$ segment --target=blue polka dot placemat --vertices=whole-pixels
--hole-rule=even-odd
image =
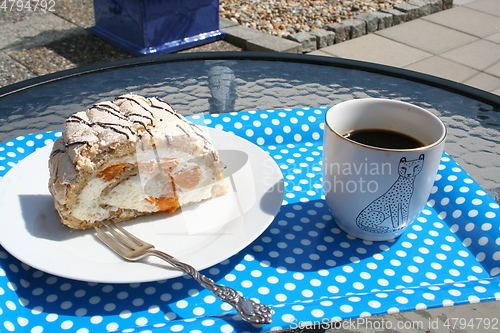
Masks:
[[[251,244],[239,253],[203,272],[217,282],[238,289],[246,296],[272,306],[275,312],[272,325],[256,326],[244,322],[229,305],[220,301],[188,276],[163,281],[131,284],[101,284],[71,280],[44,273],[18,261],[0,246],[0,331],[5,332],[157,332],[253,332],[302,327],[316,323],[364,317],[380,314],[493,300],[500,300],[500,207],[447,153],[443,155],[438,175],[428,203],[417,220],[396,240],[385,242],[364,241],[350,237],[337,227],[325,203],[321,183],[322,134],[324,114],[328,108],[322,107],[192,116],[193,122],[231,132],[257,144],[274,158],[282,170],[285,181],[285,194],[282,208],[269,228]],[[0,144],[0,177],[37,148],[51,143],[62,133],[46,132],[18,137]]]

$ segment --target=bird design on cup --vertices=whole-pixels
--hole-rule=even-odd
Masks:
[[[418,159],[406,161],[406,157],[401,158],[398,165],[398,171],[399,177],[389,189],[382,195],[373,201],[365,208],[360,212],[356,219],[357,226],[362,230],[374,233],[390,233],[402,229],[407,225],[408,221],[409,208],[414,189],[414,182],[416,177],[423,168],[424,160],[424,154],[421,154]],[[382,225],[388,219],[390,219],[392,228],[388,226]]]

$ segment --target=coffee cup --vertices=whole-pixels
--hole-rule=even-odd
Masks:
[[[386,241],[398,237],[418,216],[428,200],[438,169],[443,152],[446,133],[446,128],[437,116],[422,108],[402,101],[373,98],[364,98],[342,102],[330,108],[327,112],[325,118],[323,153],[323,184],[326,200],[336,222],[341,229],[355,237],[372,241]]]

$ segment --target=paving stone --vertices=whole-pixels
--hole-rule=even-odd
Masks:
[[[237,46],[245,48],[246,46],[246,41],[248,40],[267,37],[268,35],[264,33],[258,31],[241,25],[235,25],[237,26],[232,26],[222,29],[226,34],[225,40],[228,42],[233,44]]]
[[[267,51],[274,52],[297,53],[302,53],[302,44],[283,38],[271,35],[243,26],[238,25],[236,26],[232,26],[222,29],[226,34],[225,41],[249,51]]]
[[[405,68],[416,71],[440,77],[459,82],[463,81],[471,77],[478,72],[472,68],[460,64],[438,56],[432,56],[411,64]]]
[[[382,12],[392,15],[392,25],[397,25],[403,23],[407,21],[407,13],[396,9],[392,9],[390,8],[388,9],[383,9]]]
[[[183,53],[204,52],[209,52],[232,51],[242,51],[242,48],[236,46],[224,40],[218,40],[213,42],[197,46],[179,51],[176,53]]]
[[[424,0],[407,0],[408,4],[418,7],[419,14],[419,18],[420,17],[431,14],[431,7],[428,2],[427,2]]]
[[[85,30],[57,16],[50,13],[42,15],[36,15],[15,23],[9,23],[2,25],[2,33],[0,37],[0,50],[14,50],[27,49],[33,47],[39,46],[85,31]]]
[[[345,25],[341,23],[332,23],[324,26],[323,28],[328,31],[331,31],[335,33],[335,44],[343,42],[350,39],[350,27]]]
[[[443,10],[443,0],[423,0],[429,4],[431,10],[431,14],[439,12]]]
[[[500,30],[500,20],[497,16],[473,10],[463,6],[457,7],[452,10],[443,11],[423,18],[422,19],[466,33],[481,38],[485,38],[496,33]]]
[[[469,8],[486,13],[493,15],[500,16],[500,1],[496,0],[483,0],[479,1],[470,1],[464,4],[465,7]]]
[[[335,40],[335,33],[332,31],[328,31],[324,29],[316,29],[310,32],[310,34],[316,37],[317,50],[334,44]]]
[[[288,53],[302,53],[302,44],[284,38],[268,35],[263,33],[264,36],[247,40],[245,49],[249,51],[279,52]]]
[[[474,36],[421,19],[411,21],[401,25],[396,26],[376,32],[376,34],[433,54],[438,55],[443,53],[471,43],[479,39]]]
[[[12,51],[8,53],[10,57],[27,68],[38,76],[77,67],[77,65],[70,60],[58,54],[54,50],[44,46],[36,47],[26,50]]]
[[[404,67],[433,55],[423,51],[383,37],[376,34],[367,34],[367,35],[321,49],[321,51],[338,57],[346,58],[399,67]]]
[[[362,20],[354,19],[348,19],[341,22],[346,26],[350,27],[350,39],[356,38],[362,36],[366,34],[366,22]]]
[[[407,14],[406,19],[406,21],[410,21],[418,18],[421,17],[421,12],[419,7],[405,2],[405,3],[398,4],[394,6],[395,9],[406,13]]]
[[[393,24],[393,15],[392,15],[388,13],[379,12],[375,12],[373,13],[377,18],[378,16],[378,30],[381,30],[392,26]]]
[[[81,33],[76,35],[72,35],[65,38],[48,43],[44,45],[21,50],[10,50],[6,52],[11,57],[37,75],[43,75],[62,70],[88,65],[95,63],[100,63],[120,59],[131,58],[132,56],[119,48],[90,33],[89,31],[81,29]]]
[[[31,10],[32,11],[26,10],[14,10],[0,9],[0,24],[3,24],[19,22],[27,19],[30,17],[34,16],[45,15],[46,13],[40,10],[35,11]],[[0,4],[5,4],[7,3],[3,0]],[[10,1],[10,5],[14,2]]]
[[[493,92],[494,91],[498,88],[500,88],[500,78],[488,74],[483,72],[479,72],[476,76],[474,76],[463,82],[464,83],[473,87],[487,91]]]
[[[302,52],[305,52],[304,53],[313,51],[317,49],[317,44],[316,37],[313,35],[309,33],[305,32],[300,32],[298,33],[292,34],[287,36],[287,38],[295,42],[301,43],[302,47]]]
[[[430,3],[425,0],[409,0],[408,3],[409,4],[414,5],[418,7],[419,15],[419,17],[424,17],[422,16],[430,15],[432,12]]]
[[[444,10],[449,9],[453,7],[453,0],[443,0],[443,7],[442,9]]]
[[[494,42],[498,44],[500,44],[500,32],[498,32],[485,38],[485,40],[488,40]]]
[[[223,30],[224,30],[224,28],[232,27],[240,25],[239,24],[239,23],[229,19],[222,17],[220,17],[219,20],[219,28]]]
[[[366,22],[366,32],[368,33],[372,33],[378,30],[378,17],[377,17],[371,13],[363,13],[356,16],[355,15],[355,19],[360,20]]]
[[[93,0],[55,0],[54,12],[53,13],[58,16],[81,27],[86,29],[91,27],[95,25],[94,11],[93,6]],[[34,3],[36,1],[31,1]]]
[[[8,85],[13,83],[31,78],[37,76],[27,68],[14,60],[9,56],[2,52],[0,52],[0,87]]]
[[[488,67],[492,66],[498,62],[498,56],[500,53],[500,45],[486,40],[478,39],[469,43],[463,43],[463,45],[450,50],[440,55],[443,57],[452,61],[471,67],[480,71],[487,71]]]
[[[307,54],[311,55],[324,56],[328,57],[337,56],[330,53],[325,52],[322,50],[316,50]]]
[[[371,13],[363,13],[356,16],[355,19],[362,20],[366,22],[366,33],[372,33],[376,31],[384,29],[388,27],[392,26],[393,19],[391,14],[380,12],[373,12]]]

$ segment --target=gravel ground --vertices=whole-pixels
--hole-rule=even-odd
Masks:
[[[272,0],[268,1],[260,0],[220,0],[220,15],[236,22],[242,25],[273,35],[286,37],[287,35],[303,31],[307,32],[318,28],[322,28],[325,24],[339,22],[346,19],[350,19],[359,14],[378,11],[382,9],[392,8],[393,6],[404,2],[404,0],[331,0],[327,1],[317,0]]]

